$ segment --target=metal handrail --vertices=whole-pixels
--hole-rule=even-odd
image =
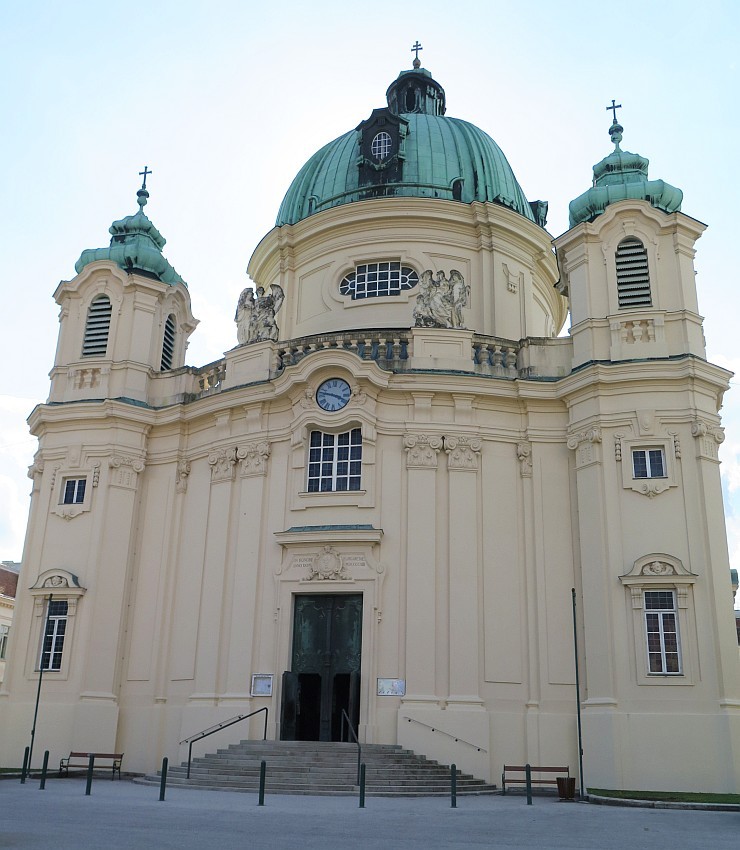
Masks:
[[[453,735],[421,721],[415,718],[407,717],[405,719],[409,722],[415,722],[429,729],[434,732],[444,735],[451,738],[456,742],[462,743],[475,748],[479,752],[487,753],[486,749],[466,740]]]
[[[186,778],[190,778],[192,754],[192,744],[221,730],[257,714],[261,712],[265,712],[263,736],[263,740],[266,740],[269,711],[267,707],[264,707],[244,715],[239,715],[215,725],[182,740],[179,744],[189,743],[189,748],[187,774]]]
[[[360,783],[361,757],[361,746],[356,732],[345,709],[342,709],[341,723],[340,740],[344,742],[345,719],[347,725],[353,736],[358,748],[357,763],[357,781],[356,783],[359,787]]]

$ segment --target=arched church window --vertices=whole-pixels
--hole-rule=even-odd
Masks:
[[[453,181],[452,188],[452,194],[453,200],[460,201],[462,200],[462,187],[463,189],[462,180],[458,180]]]
[[[172,368],[175,343],[176,324],[174,315],[170,314],[165,323],[160,370],[164,371]]]
[[[93,299],[89,307],[82,345],[82,356],[106,356],[112,311],[111,301],[107,295],[100,295]]]
[[[620,242],[617,248],[615,257],[616,265],[618,304],[619,308],[647,307],[652,306],[651,290],[649,277],[647,253],[643,243],[635,237],[628,237]]]
[[[371,143],[371,154],[380,160],[384,160],[390,155],[392,144],[391,136],[386,132],[382,131],[375,135]]]
[[[350,295],[353,300],[375,297],[399,295],[402,291],[411,289],[418,284],[418,273],[410,267],[402,266],[400,262],[388,261],[358,264],[354,271],[346,275],[342,280],[339,287],[341,295]]]
[[[413,87],[406,88],[405,97],[406,112],[413,112],[416,107],[416,91]]]

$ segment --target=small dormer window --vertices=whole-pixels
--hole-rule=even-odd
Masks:
[[[618,308],[651,307],[652,303],[647,254],[645,247],[641,241],[634,237],[628,237],[619,243],[615,254],[618,300]]]
[[[383,131],[376,134],[373,139],[371,145],[371,152],[373,156],[380,160],[386,159],[390,154],[392,146],[392,140],[390,135],[386,132]]]

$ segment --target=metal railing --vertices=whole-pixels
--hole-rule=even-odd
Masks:
[[[360,786],[361,766],[361,746],[355,729],[354,728],[346,711],[342,709],[340,741],[345,741],[345,720],[347,727],[351,733],[358,748],[357,759],[357,780],[356,784]]]
[[[464,744],[474,748],[479,752],[487,753],[486,749],[466,740],[452,734],[448,733],[422,721],[415,719],[417,718],[406,717],[406,719],[409,723],[414,722],[425,727],[438,734],[440,734],[450,738],[455,742]]]
[[[180,745],[187,743],[189,744],[189,749],[187,769],[187,778],[190,778],[192,754],[192,744],[217,732],[250,717],[265,711],[263,738],[266,741],[268,718],[269,712],[267,707],[264,707],[245,715],[238,715],[206,729],[180,741]]]

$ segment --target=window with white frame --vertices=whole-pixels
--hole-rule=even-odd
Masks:
[[[64,600],[50,600],[47,604],[47,614],[40,657],[40,669],[55,671],[61,670],[65,637],[67,628],[68,612],[68,602]]]
[[[6,656],[7,646],[9,631],[9,626],[4,624],[0,625],[0,660],[4,660]]]
[[[633,449],[632,454],[633,476],[636,479],[655,478],[662,478],[666,477],[666,468],[664,452],[663,448],[645,448],[643,449]]]
[[[399,295],[402,291],[411,289],[418,284],[418,275],[415,270],[396,261],[381,261],[356,265],[354,271],[346,275],[340,283],[339,288],[342,295],[350,295],[353,300],[363,299],[372,297],[393,296]]]
[[[676,603],[675,590],[645,590],[644,595],[644,611],[649,673],[662,675],[681,674],[681,658],[678,625],[678,613]]]
[[[78,505],[84,503],[87,480],[84,476],[83,478],[68,478],[64,480],[61,495],[61,504],[70,505]]]
[[[316,430],[310,432],[308,466],[307,492],[357,491],[361,489],[362,436],[360,427],[341,433],[329,433]]]
[[[392,140],[390,135],[386,132],[383,131],[376,134],[371,143],[371,153],[379,160],[384,160],[389,156],[392,146]]]

